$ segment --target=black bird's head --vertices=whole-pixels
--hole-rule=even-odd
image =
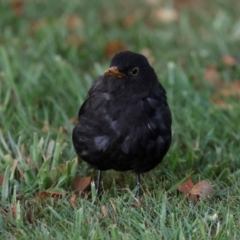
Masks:
[[[138,87],[142,86],[142,88],[145,88],[152,85],[152,83],[156,83],[158,81],[155,72],[151,66],[150,65],[146,57],[140,54],[129,51],[125,51],[119,53],[115,55],[111,61],[110,67],[106,70],[104,74],[108,80],[115,82],[111,84],[118,85],[118,81],[119,83],[134,87],[134,86]],[[123,82],[119,81],[123,79]]]

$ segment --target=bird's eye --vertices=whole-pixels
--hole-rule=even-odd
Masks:
[[[138,74],[139,70],[137,67],[135,67],[131,70],[130,74],[133,76],[136,76]]]

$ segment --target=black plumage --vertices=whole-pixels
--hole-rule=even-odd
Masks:
[[[105,71],[104,75],[97,78],[89,91],[86,99],[80,109],[78,114],[79,120],[73,131],[72,139],[77,155],[96,169],[100,170],[97,189],[99,190],[99,185],[101,174],[101,170],[106,170],[113,169],[119,171],[126,171],[131,170],[137,173],[137,181],[139,186],[140,173],[149,171],[154,168],[160,163],[170,147],[171,139],[171,113],[167,103],[166,91],[159,82],[154,69],[149,65],[148,61],[143,55],[127,51],[115,55],[111,62],[110,68]]]

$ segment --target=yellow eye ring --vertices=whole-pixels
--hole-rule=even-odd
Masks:
[[[136,76],[138,74],[139,70],[137,67],[134,67],[130,72],[130,73],[132,76]]]

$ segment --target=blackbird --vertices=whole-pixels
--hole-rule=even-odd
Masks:
[[[81,159],[85,161],[98,170],[97,189],[98,195],[100,191],[101,171],[112,169],[119,171],[126,171],[131,170],[136,173],[137,179],[137,197],[139,197],[140,191],[140,174],[152,170],[160,163],[170,147],[171,139],[171,125],[172,121],[170,109],[167,103],[166,91],[159,82],[156,74],[145,56],[129,51],[124,51],[115,55],[111,61],[110,67],[104,73],[104,75],[97,78],[90,89],[87,96],[78,113],[78,122],[73,131],[72,138],[74,147],[77,154]]]

